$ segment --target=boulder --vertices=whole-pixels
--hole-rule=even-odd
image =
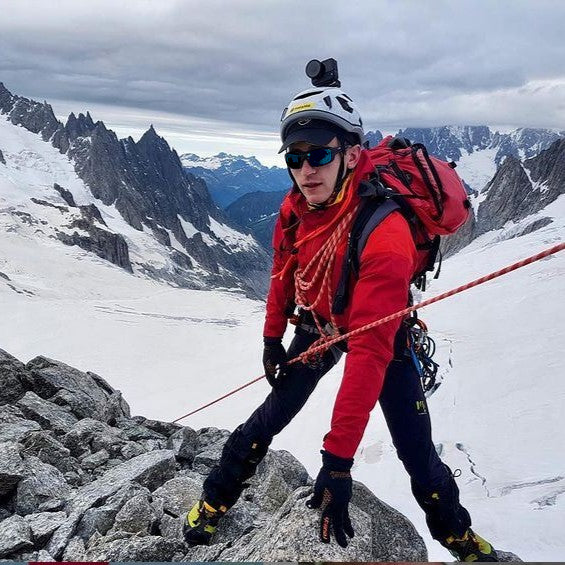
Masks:
[[[57,528],[65,521],[67,517],[66,513],[61,511],[62,512],[45,512],[26,515],[24,519],[29,525],[31,529],[31,537],[36,547],[43,547]]]
[[[93,543],[89,545],[86,553],[88,560],[93,561],[118,562],[131,561],[154,562],[170,562],[174,560],[179,561],[187,547],[182,542],[165,538],[158,536],[151,536],[137,537],[113,540],[112,539],[100,538]]]
[[[26,391],[31,389],[32,382],[30,376],[25,369],[24,364],[0,348],[0,405],[14,403],[24,395]]]
[[[103,476],[78,490],[69,505],[69,518],[53,535],[47,549],[54,557],[59,558],[73,535],[83,515],[88,509],[100,504],[122,487],[134,481],[153,490],[174,476],[175,470],[175,461],[173,453],[167,450],[163,450],[141,455],[107,471]]]
[[[151,533],[153,524],[156,524],[156,515],[148,499],[148,495],[140,494],[129,499],[117,513],[113,529],[116,530],[144,535]]]
[[[44,463],[38,458],[34,456],[24,456],[24,460],[28,468],[27,476],[18,483],[16,501],[16,513],[23,515],[36,513],[38,509],[47,510],[60,510],[67,499],[71,498],[71,489],[58,469],[48,464]]]
[[[8,556],[22,550],[32,549],[34,547],[31,538],[31,529],[27,522],[20,515],[14,515],[0,522],[0,558]]]
[[[44,428],[52,430],[56,433],[62,435],[77,422],[77,418],[68,410],[40,397],[33,392],[29,391],[17,402],[17,405],[28,418],[37,422]]]
[[[53,432],[45,430],[30,432],[23,441],[26,453],[32,455],[36,455],[40,460],[57,468],[63,473],[77,472],[80,468],[79,463],[75,458],[70,456],[70,450],[61,444],[54,436]]]
[[[63,363],[39,356],[27,363],[26,368],[32,375],[35,383],[34,388],[39,395],[45,398],[53,397],[58,404],[68,406],[78,418],[90,417],[105,421],[116,418],[115,409],[110,410],[108,405],[118,401],[120,416],[129,417],[129,408],[119,393],[112,388],[104,379],[93,373],[84,373]],[[113,395],[118,398],[112,399]]]
[[[0,405],[0,442],[20,442],[32,432],[41,430],[41,426],[37,422],[26,419],[22,411],[14,405]]]
[[[202,490],[202,477],[195,474],[191,476],[176,477],[168,481],[162,486],[153,492],[153,496],[154,500],[161,500],[163,503],[163,508],[166,514],[177,518],[185,515],[200,497]]]
[[[20,455],[20,450],[18,444],[11,442],[0,443],[0,497],[3,497],[12,492],[20,481],[25,477],[27,471],[23,461]]]
[[[191,464],[194,459],[198,442],[198,433],[190,428],[184,427],[170,435],[167,442],[167,448],[172,450],[178,460],[185,461]]]
[[[61,440],[64,445],[70,450],[73,456],[79,457],[90,454],[91,450],[95,452],[105,448],[110,454],[119,453],[127,441],[126,437],[120,429],[110,426],[103,422],[89,418],[85,418],[78,422],[68,430]]]
[[[88,470],[92,470],[97,468],[106,463],[110,458],[109,453],[104,449],[103,449],[93,454],[85,456],[80,462],[82,468]]]

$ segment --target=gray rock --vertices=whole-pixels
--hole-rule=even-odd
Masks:
[[[66,506],[66,502],[64,499],[52,498],[40,504],[37,510],[40,512],[56,512],[64,510]]]
[[[14,515],[0,522],[0,558],[8,556],[22,550],[32,549],[33,545],[31,538],[31,529],[22,516]]]
[[[45,400],[33,392],[29,391],[17,402],[17,405],[27,417],[38,422],[44,428],[50,429],[54,431],[58,434],[63,434],[77,422],[77,418],[67,410],[47,400]]]
[[[104,505],[99,507],[91,508],[85,512],[77,528],[77,533],[83,540],[87,541],[97,532],[104,536],[111,528],[114,523],[117,514],[126,502],[132,498],[139,495],[150,496],[150,491],[146,488],[134,482],[122,486],[116,493],[109,497]]]
[[[176,540],[181,542],[184,540],[183,533],[183,520],[169,516],[166,514],[161,517],[159,528],[161,534],[164,538]]]
[[[27,471],[23,461],[20,455],[20,451],[19,446],[15,443],[4,442],[0,444],[0,497],[7,495],[15,489],[17,485],[25,476]]]
[[[81,232],[74,231],[70,236],[67,232],[57,231],[57,238],[63,243],[70,246],[77,246],[89,252],[91,252],[133,274],[133,269],[130,261],[128,243],[122,234],[112,232],[106,228],[100,228],[89,217],[84,217],[74,221],[68,228],[78,228]],[[88,235],[83,235],[84,231]]]
[[[41,429],[40,425],[35,421],[27,420],[20,408],[13,405],[0,405],[0,441],[10,441],[19,442],[31,431],[35,431]]]
[[[85,544],[83,540],[79,537],[73,537],[69,542],[63,554],[62,559],[64,561],[69,561],[73,562],[82,561],[88,561],[86,553]]]
[[[192,468],[196,471],[203,474],[208,474],[213,467],[219,462],[221,456],[223,445],[210,445],[209,449],[196,454],[192,463]]]
[[[72,513],[83,513],[89,508],[105,500],[125,485],[135,481],[152,491],[174,476],[175,468],[174,454],[167,450],[163,450],[141,455],[126,462],[108,471],[101,477],[92,483],[79,489],[71,502],[70,509]]]
[[[26,554],[22,555],[22,562],[54,562],[54,558],[45,550],[39,550],[41,551],[34,552],[30,554]]]
[[[222,430],[212,427],[204,428],[197,431],[196,453],[207,451],[211,448],[223,447],[223,445],[232,433],[226,430]]]
[[[3,154],[1,150],[0,151],[0,163],[4,165],[6,164],[6,162]]]
[[[15,421],[7,422],[3,421],[1,412],[0,414],[0,442],[14,442],[19,443],[27,437],[30,433],[41,430],[41,426],[35,421],[25,419],[24,417],[13,420]],[[14,406],[4,406],[0,408],[0,412],[4,409],[22,412]]]
[[[29,514],[24,518],[31,528],[32,540],[37,548],[45,545],[54,532],[67,518],[66,512],[43,512],[41,513]]]
[[[165,449],[167,448],[167,443],[165,439],[141,439],[137,442],[146,450],[144,451],[149,451]]]
[[[54,467],[43,462],[35,456],[25,456],[24,460],[27,466],[30,470],[28,476],[19,482],[17,487],[16,506],[16,512],[22,515],[32,514],[37,512],[41,508],[42,510],[53,509],[60,509],[62,502],[70,498],[71,494],[71,490],[60,471]]]
[[[514,554],[514,553],[497,550],[497,554],[499,561],[504,562],[524,562],[519,557]]]
[[[56,183],[54,183],[53,187],[61,196],[67,205],[71,207],[76,207],[76,204],[73,196],[71,192]]]
[[[71,452],[74,456],[79,457],[82,455],[89,454],[91,449],[95,451],[105,449],[110,453],[119,453],[126,440],[125,436],[121,430],[110,426],[100,421],[89,418],[85,418],[72,427],[62,438],[62,442]]]
[[[100,538],[93,543],[88,545],[87,556],[90,561],[108,561],[115,562],[132,561],[155,562],[168,562],[172,561],[176,554],[186,549],[182,542],[164,538],[159,536],[145,536],[143,537],[132,537],[128,539],[109,540],[105,538]]]
[[[372,548],[371,552],[373,556],[378,556],[378,560],[387,561],[427,561],[427,552],[424,542],[410,521],[396,510],[378,499],[367,487],[360,483],[354,481],[352,503],[368,514],[371,518]]]
[[[140,494],[127,501],[119,511],[116,516],[113,529],[126,532],[141,534],[150,534],[152,525],[156,522],[156,517],[153,509],[146,495]]]
[[[175,460],[172,451],[157,451],[138,456],[106,472],[103,476],[78,490],[69,506],[70,515],[66,523],[57,530],[51,539],[47,548],[50,553],[57,558],[62,554],[66,545],[73,535],[84,513],[90,508],[103,502],[122,487],[132,481],[136,481],[150,489],[156,488],[174,476],[175,468]]]
[[[202,490],[202,477],[196,475],[191,476],[177,477],[168,481],[162,486],[153,492],[153,498],[156,500],[162,500],[164,509],[166,513],[175,517],[180,517],[186,514],[197,500],[200,498]]]
[[[132,441],[128,441],[121,449],[121,455],[127,460],[142,454],[146,452],[144,447],[137,443]]]
[[[94,508],[88,509],[82,517],[75,533],[84,540],[89,540],[94,533],[98,532],[103,535],[109,531],[113,525],[117,511],[116,510],[105,505],[99,508]]]
[[[121,419],[116,422],[117,427],[120,428],[127,439],[131,441],[150,440],[159,440],[166,441],[166,436],[140,424],[134,419],[129,420],[125,419]]]
[[[61,444],[54,436],[52,432],[44,430],[29,433],[24,440],[23,443],[27,454],[35,455],[44,462],[54,466],[64,473],[74,472],[78,471],[79,467],[78,461],[73,457],[70,456],[70,450]]]
[[[251,486],[246,492],[245,496],[254,501],[261,511],[272,513],[279,509],[296,489],[307,485],[311,481],[306,470],[300,462],[287,451],[269,451],[258,467],[256,475],[249,481]]]
[[[183,428],[180,424],[174,424],[176,423],[157,421],[159,420],[144,419],[143,426],[165,437],[169,437]]]
[[[90,455],[85,456],[81,461],[81,465],[83,469],[91,470],[95,469],[99,467],[105,463],[110,459],[108,452],[104,449]]]
[[[167,448],[171,449],[174,452],[177,459],[192,463],[194,459],[196,450],[198,443],[198,435],[196,431],[190,428],[184,427],[171,434],[167,442]]]
[[[27,363],[26,368],[34,376],[35,388],[39,395],[46,398],[55,397],[58,403],[68,406],[80,418],[90,417],[104,421],[108,418],[108,404],[115,402],[109,398],[118,393],[104,379],[93,373],[84,373],[63,363],[39,356]],[[122,416],[129,416],[129,409],[124,402]]]
[[[25,370],[25,365],[5,351],[0,348],[0,405],[5,404],[11,404],[15,402],[23,396],[27,390],[31,389],[31,378]]]

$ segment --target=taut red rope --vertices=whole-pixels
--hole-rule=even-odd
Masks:
[[[461,286],[402,310],[357,329],[353,331],[328,340],[319,345],[315,345],[299,356],[289,361],[288,364],[292,364],[298,362],[304,362],[311,356],[322,352],[339,342],[357,334],[404,316],[414,311],[494,279],[539,260],[559,252],[565,249],[565,243],[560,243],[537,254]],[[215,400],[174,420],[173,424],[204,409],[230,396],[266,377],[262,375]]]

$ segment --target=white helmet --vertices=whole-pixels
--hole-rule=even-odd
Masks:
[[[326,140],[321,132],[326,131],[326,139],[329,132],[338,133],[346,132],[362,146],[365,140],[362,119],[352,99],[338,87],[313,87],[296,95],[285,109],[281,117],[280,133],[283,144],[279,152],[284,151],[290,144],[302,141],[307,141],[322,145],[330,141],[333,136]]]

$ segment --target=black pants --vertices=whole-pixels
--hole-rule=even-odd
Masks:
[[[449,468],[441,462],[432,441],[430,416],[418,374],[406,349],[406,331],[402,325],[395,339],[395,355],[388,367],[379,401],[398,455],[410,477],[413,494],[426,515],[427,522],[433,537],[440,540],[452,535],[462,535],[471,522],[468,512],[460,504],[458,490]],[[271,391],[265,400],[253,413],[250,418],[233,432],[224,447],[221,459],[204,482],[204,495],[210,503],[230,507],[236,502],[246,485],[244,481],[252,476],[272,440],[294,417],[303,407],[319,381],[339,360],[340,352],[334,349],[325,352],[321,359],[314,365],[292,364],[279,387]],[[293,358],[306,350],[318,337],[298,328],[288,351],[289,358]]]

